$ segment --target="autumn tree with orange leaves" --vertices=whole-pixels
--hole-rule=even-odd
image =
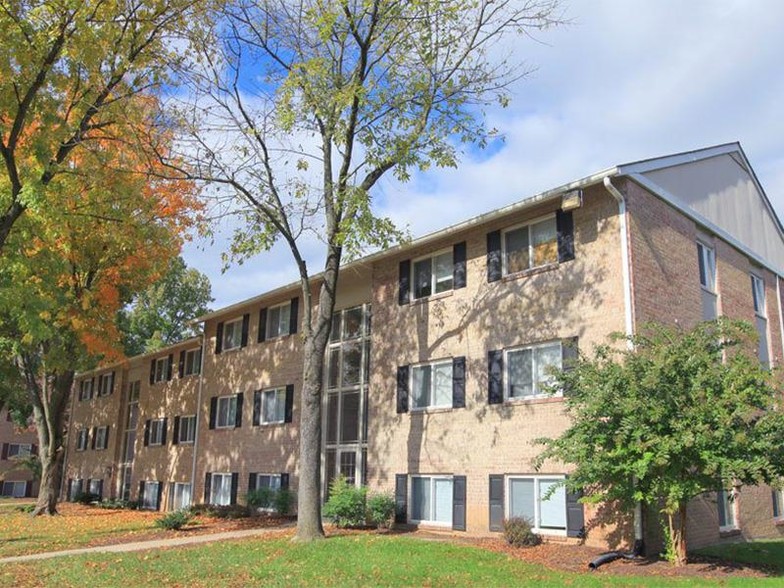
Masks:
[[[192,184],[176,180],[160,180],[144,152],[114,140],[100,145],[96,151],[84,151],[69,160],[69,170],[50,185],[47,198],[56,214],[24,215],[16,224],[0,262],[0,352],[6,361],[12,362],[22,374],[38,434],[42,472],[36,514],[55,514],[58,499],[64,454],[65,415],[71,395],[75,371],[94,367],[97,361],[110,362],[123,358],[116,323],[117,312],[131,297],[158,279],[172,257],[178,254],[187,231],[197,219],[199,205]],[[164,134],[156,139],[160,147],[167,140]]]

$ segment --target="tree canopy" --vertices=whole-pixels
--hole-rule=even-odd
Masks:
[[[120,311],[119,322],[122,334],[125,355],[132,356],[156,350],[199,333],[190,322],[209,311],[209,304],[213,301],[209,279],[206,275],[193,268],[188,268],[181,256],[172,259],[160,279],[138,294],[131,306]]]
[[[703,493],[762,483],[777,483],[784,472],[784,413],[777,375],[762,367],[754,351],[756,332],[748,323],[721,318],[715,321],[701,323],[690,330],[649,324],[641,333],[628,339],[634,346],[626,348],[611,344],[598,346],[591,356],[583,354],[573,367],[555,375],[554,388],[564,390],[566,410],[573,423],[559,438],[539,440],[546,446],[537,463],[552,458],[574,467],[566,486],[584,492],[586,501],[596,503],[613,501],[630,508],[638,501],[659,510],[665,515],[678,564],[686,561],[685,525],[686,503]]]

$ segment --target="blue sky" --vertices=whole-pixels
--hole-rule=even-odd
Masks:
[[[482,153],[466,152],[457,170],[432,170],[403,184],[385,178],[374,194],[378,212],[389,216],[416,237],[616,164],[732,141],[740,141],[780,217],[784,214],[784,1],[771,0],[573,0],[564,4],[573,24],[539,34],[538,40],[515,38],[514,55],[538,69],[512,87],[512,103],[508,108],[488,111],[489,122],[503,133],[505,141]],[[185,262],[210,276],[217,309],[296,280],[296,270],[283,244],[221,274],[221,252],[226,250],[229,234],[219,232],[213,245],[197,239],[185,248]],[[320,267],[319,247],[312,245],[310,268]]]

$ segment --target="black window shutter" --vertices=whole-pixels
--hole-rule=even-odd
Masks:
[[[185,374],[185,361],[186,353],[183,349],[180,353],[179,358],[179,367],[178,372],[179,378],[183,378]]]
[[[773,489],[775,490],[772,490],[772,496],[773,516],[774,518],[778,518],[781,514],[779,511],[777,497],[777,490]]]
[[[466,252],[466,242],[464,241],[454,245],[453,250],[453,288],[458,289],[466,287],[467,283]]]
[[[575,259],[574,242],[574,232],[572,211],[567,211],[557,210],[556,215],[557,245],[558,251],[558,262],[565,262]]]
[[[96,396],[101,395],[102,391],[102,387],[103,375],[99,375],[98,378],[98,390]]]
[[[218,397],[212,397],[210,402],[209,425],[209,429],[215,429],[217,412],[217,407]]]
[[[163,483],[159,481],[158,483],[158,487],[156,499],[156,504],[155,508],[156,510],[160,510],[162,505],[162,496],[164,484]]]
[[[259,313],[259,321],[257,337],[257,342],[264,342],[266,339],[267,310],[268,308],[262,308]]]
[[[236,395],[237,400],[235,418],[235,428],[240,428],[242,424],[242,415],[244,400],[244,393],[240,393]]]
[[[38,445],[34,444],[32,444],[31,449],[31,453],[33,456],[37,456],[38,454]]]
[[[583,537],[585,533],[584,505],[578,501],[582,493],[573,493],[566,490],[566,497],[567,521],[567,537]]]
[[[151,361],[150,373],[149,382],[152,386],[155,382],[155,374],[156,360],[154,359],[152,360]]]
[[[256,489],[257,479],[257,473],[250,472],[249,476],[248,485],[248,492],[249,492]]]
[[[99,500],[102,500],[103,498],[103,480],[102,478],[99,482],[98,487],[99,493],[98,491]]]
[[[489,475],[489,529],[492,531],[503,531],[504,511],[504,475]]]
[[[8,451],[9,453],[8,443],[3,443],[2,446],[2,451],[0,455],[0,459],[5,460],[9,459],[8,458]]]
[[[466,362],[465,357],[455,357],[453,360],[453,374],[452,378],[453,408],[465,408],[465,368]]]
[[[93,427],[90,431],[91,437],[91,449],[94,450],[96,449],[97,431],[97,427]]]
[[[33,481],[26,481],[25,486],[25,497],[32,497],[32,493]]]
[[[501,231],[497,230],[487,234],[487,278],[488,282],[494,282],[500,280],[502,276],[502,258],[501,235]]]
[[[91,381],[90,394],[90,398],[94,398],[97,394],[96,383],[96,379],[94,376]]]
[[[237,503],[238,483],[239,474],[236,472],[232,473],[231,484],[231,491],[230,504],[234,505]]]
[[[290,306],[290,315],[289,334],[296,334],[298,327],[298,308],[299,298],[295,297],[291,299]]]
[[[250,314],[247,313],[243,315],[241,338],[241,347],[246,347],[248,343],[249,322],[250,318]]]
[[[165,445],[167,441],[167,429],[168,419],[169,418],[165,417],[162,422],[162,431],[161,444]]]
[[[399,267],[399,282],[398,301],[399,305],[409,304],[410,298],[411,260],[405,260],[400,262]]]
[[[574,368],[574,362],[579,358],[578,343],[578,337],[572,337],[562,340],[562,368],[564,371],[568,371]]]
[[[409,392],[408,388],[409,384],[409,365],[404,366],[398,366],[397,371],[397,414],[408,412],[408,398]]]
[[[407,523],[407,482],[408,478],[407,474],[396,474],[395,479],[395,502],[396,506],[395,511],[395,522],[403,524]]]
[[[291,423],[293,419],[293,410],[294,390],[294,386],[290,384],[286,386],[285,397],[285,403],[284,422]]]
[[[220,321],[217,326],[216,338],[216,342],[215,353],[219,355],[222,351],[223,339],[223,333],[224,323]]]
[[[289,489],[289,474],[287,473],[281,473],[280,476],[281,480],[280,485],[281,490],[285,490]]]
[[[109,395],[113,394],[114,389],[115,385],[115,373],[113,370],[110,375],[111,381],[111,385],[109,389]]]
[[[166,378],[168,382],[172,379],[173,371],[173,362],[174,356],[173,354],[169,354],[168,358],[167,367],[167,371]]]
[[[144,499],[145,482],[140,480],[139,484],[139,488],[137,502],[142,503]],[[141,507],[141,503],[139,506]]]
[[[72,501],[72,493],[73,479],[69,478],[67,482],[67,497],[66,497],[68,501]]]
[[[173,445],[177,445],[179,442],[179,437],[180,417],[175,415],[173,427],[172,442]]]
[[[261,425],[262,394],[262,390],[258,390],[254,392],[253,412],[252,421],[252,425]]]
[[[488,352],[488,400],[489,404],[499,404],[503,402],[503,350],[493,350]]]
[[[459,476],[455,475],[453,478],[453,517],[452,530],[466,531],[466,476]]]
[[[204,504],[210,504],[211,481],[211,472],[206,472],[205,476],[204,497]]]
[[[144,442],[143,444],[146,448],[149,444],[150,432],[150,425],[151,421],[149,419],[145,421],[144,436]]]

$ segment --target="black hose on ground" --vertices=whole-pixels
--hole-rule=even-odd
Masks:
[[[640,556],[643,550],[643,541],[639,539],[635,541],[632,551],[628,552],[615,551],[606,553],[601,555],[589,563],[588,566],[591,571],[594,571],[602,565],[609,563],[618,559],[634,559]]]

